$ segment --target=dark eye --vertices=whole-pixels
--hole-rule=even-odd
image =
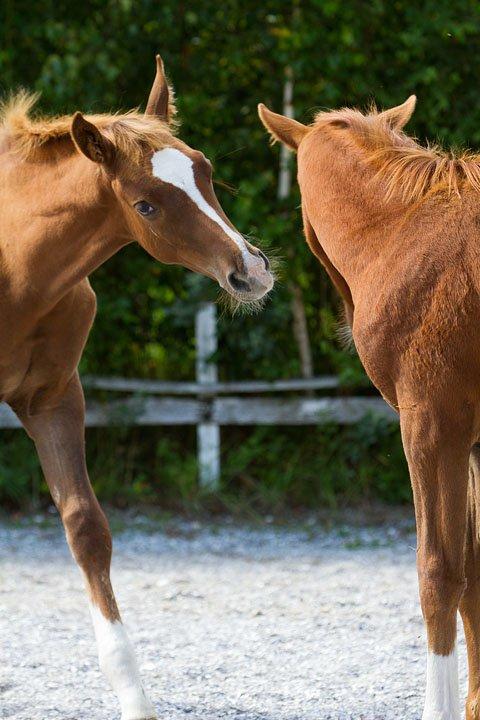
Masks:
[[[138,201],[134,206],[138,213],[144,216],[149,216],[155,213],[156,209],[152,205],[145,201]]]

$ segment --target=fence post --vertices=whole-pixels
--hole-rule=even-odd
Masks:
[[[196,379],[198,383],[206,385],[217,382],[218,376],[216,363],[211,361],[211,356],[217,351],[217,339],[216,306],[213,302],[205,302],[200,304],[195,317],[196,353]],[[218,488],[220,473],[220,429],[217,423],[209,422],[202,422],[197,427],[197,455],[199,471],[199,482],[202,488],[213,490]]]

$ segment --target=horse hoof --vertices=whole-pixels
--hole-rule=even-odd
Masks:
[[[147,715],[145,712],[142,714],[130,713],[122,714],[121,720],[158,720],[158,717],[153,708],[147,712],[149,713]]]

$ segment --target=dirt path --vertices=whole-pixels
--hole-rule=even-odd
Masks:
[[[180,522],[156,532],[142,530],[141,525],[115,536],[114,586],[139,657],[144,679],[160,715],[164,719],[323,720],[327,718],[365,720],[417,720],[421,715],[424,680],[424,636],[417,596],[414,537],[400,528],[360,530],[343,526],[327,532],[305,528],[282,530],[271,528],[256,530],[231,525],[209,526]],[[94,642],[80,576],[73,563],[59,528],[16,528],[0,524],[0,717],[18,720],[112,720],[119,717],[116,703],[97,667]],[[460,643],[461,679],[464,684],[465,651]]]

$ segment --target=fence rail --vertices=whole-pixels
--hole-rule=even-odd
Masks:
[[[167,395],[190,395],[205,396],[229,394],[257,394],[281,392],[300,392],[308,390],[320,390],[335,389],[339,387],[339,379],[335,376],[324,376],[307,379],[302,378],[271,381],[240,381],[200,383],[196,382],[177,382],[108,377],[84,376],[82,382],[84,388],[109,391]]]
[[[355,424],[368,414],[393,422],[399,422],[396,413],[379,397],[269,398],[248,398],[226,397],[208,399],[164,398],[146,395],[102,402],[90,400],[87,404],[86,423],[87,427],[178,425],[198,425],[204,423],[213,423],[220,426],[279,425],[316,425],[330,423]],[[0,403],[0,428],[16,428],[21,426],[17,417],[8,406]]]

